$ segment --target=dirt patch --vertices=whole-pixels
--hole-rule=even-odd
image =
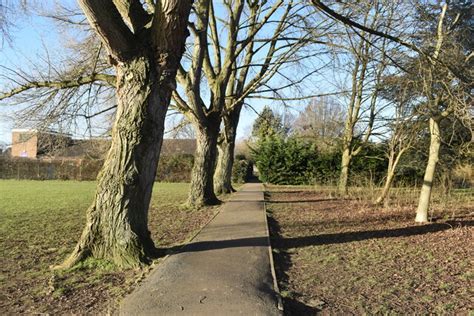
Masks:
[[[348,200],[336,199],[323,192],[287,188],[280,190],[271,189],[267,194],[271,236],[279,284],[285,303],[285,313],[289,315],[308,315],[320,312],[324,314],[399,313],[421,314],[432,313],[467,314],[474,308],[472,303],[473,273],[471,262],[474,254],[472,248],[473,241],[474,205],[470,203],[436,212],[433,223],[425,225],[414,225],[414,208],[406,206],[387,209],[372,206],[370,200],[358,199]]]

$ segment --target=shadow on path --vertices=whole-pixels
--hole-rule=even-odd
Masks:
[[[442,223],[435,223],[423,225],[392,229],[380,230],[374,230],[351,232],[324,234],[300,237],[287,238],[281,237],[279,225],[273,218],[269,217],[268,220],[272,234],[271,239],[277,249],[287,249],[303,247],[345,243],[357,241],[362,241],[371,239],[404,237],[438,232],[452,228],[462,226],[474,226],[474,221],[450,221]],[[178,253],[195,252],[242,247],[267,247],[267,237],[254,237],[252,238],[245,238],[224,240],[192,242],[184,246],[178,246],[166,248],[156,248],[156,259],[170,253]]]
[[[336,201],[346,201],[351,199],[339,199],[331,198],[327,198],[325,199],[318,199],[298,200],[278,200],[266,201],[266,203],[270,204],[287,203],[285,204],[300,203],[315,203],[319,202]]]

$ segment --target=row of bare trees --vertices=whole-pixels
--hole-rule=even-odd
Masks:
[[[188,204],[196,207],[219,202],[216,194],[232,192],[231,175],[240,112],[253,96],[286,101],[283,91],[296,87],[319,72],[315,59],[350,74],[348,83],[338,88],[345,94],[342,99],[347,108],[342,136],[343,151],[339,190],[346,195],[351,159],[361,152],[361,144],[387,130],[380,118],[392,107],[390,126],[389,167],[385,186],[379,204],[387,195],[400,157],[411,145],[418,122],[429,121],[432,143],[416,220],[427,222],[427,210],[440,142],[439,121],[448,116],[469,117],[472,83],[472,55],[470,43],[463,43],[462,24],[466,19],[459,7],[444,4],[436,7],[428,3],[383,0],[354,2],[340,1],[330,6],[319,0],[305,1],[198,0],[194,1],[80,0],[81,12],[66,8],[51,16],[65,27],[81,29],[79,39],[71,48],[75,59],[58,66],[46,58],[47,67],[36,69],[35,73],[3,67],[2,79],[11,82],[0,97],[25,106],[22,110],[26,117],[49,123],[59,120],[81,117],[87,121],[114,110],[115,118],[111,132],[112,144],[99,177],[95,200],[87,212],[87,224],[75,250],[62,266],[70,266],[89,256],[108,258],[123,266],[134,266],[148,261],[153,255],[154,245],[147,227],[149,202],[165,127],[165,118],[169,105],[181,112],[194,128],[197,145]],[[309,92],[300,92],[303,99]]]
[[[448,118],[460,121],[472,131],[472,91],[474,75],[473,71],[472,32],[472,4],[461,2],[444,2],[440,4],[434,4],[428,1],[361,1],[356,4],[348,2],[340,2],[328,7],[323,1],[311,0],[320,11],[344,25],[347,33],[352,32],[358,36],[349,36],[350,45],[341,45],[350,49],[353,61],[350,65],[352,73],[352,81],[342,142],[343,151],[339,184],[340,194],[347,194],[347,180],[352,157],[360,151],[360,144],[367,142],[370,137],[378,137],[380,133],[388,129],[390,136],[387,156],[389,161],[385,185],[376,202],[381,203],[387,198],[396,169],[402,155],[411,147],[421,128],[428,125],[431,138],[427,163],[418,205],[416,222],[427,222],[430,199],[443,133],[440,129],[440,122]],[[381,96],[383,102],[378,102]]]

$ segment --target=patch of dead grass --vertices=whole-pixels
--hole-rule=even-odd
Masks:
[[[297,188],[286,188],[278,190],[271,187],[267,193],[270,229],[280,287],[285,298],[286,313],[290,315],[313,314],[320,311],[325,314],[366,313],[426,314],[431,313],[468,314],[474,307],[472,303],[473,273],[471,263],[473,256],[473,205],[468,203],[451,208],[437,211],[434,215],[436,221],[426,225],[414,225],[414,208],[406,205],[386,209],[372,206],[370,200],[361,198],[344,200],[330,197],[327,192],[302,190]]]

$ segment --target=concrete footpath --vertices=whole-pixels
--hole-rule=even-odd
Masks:
[[[223,205],[219,214],[186,246],[181,251],[166,258],[133,293],[125,298],[121,305],[120,314],[125,315],[281,315],[271,270],[268,233],[264,208],[263,186],[258,183],[247,183],[240,191],[233,194],[230,200]]]

